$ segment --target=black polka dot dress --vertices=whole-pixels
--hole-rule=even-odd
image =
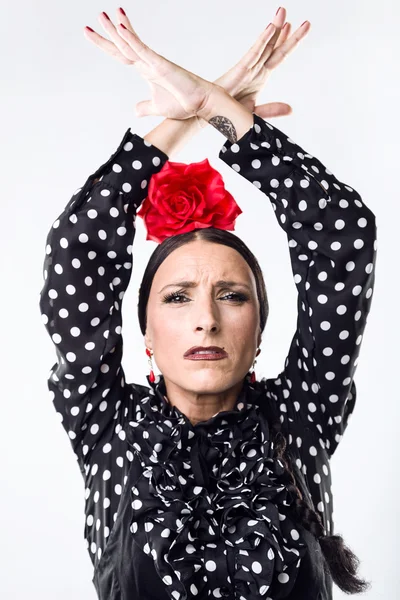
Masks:
[[[162,374],[147,385],[127,384],[122,366],[121,306],[131,275],[136,211],[146,196],[151,175],[161,170],[169,156],[128,129],[115,153],[76,191],[48,233],[44,261],[44,282],[39,301],[43,320],[58,357],[47,378],[50,394],[77,459],[85,484],[85,515],[84,536],[94,569],[93,582],[100,600],[180,600],[196,598],[331,600],[332,585],[317,538],[292,518],[293,493],[286,489],[283,464],[276,455],[269,430],[266,407],[281,420],[297,484],[309,506],[320,514],[327,535],[334,534],[330,460],[346,429],[357,399],[354,376],[373,293],[376,252],[376,218],[353,188],[337,179],[323,164],[272,125],[253,113],[253,125],[237,143],[225,142],[218,157],[254,185],[271,201],[279,226],[286,232],[298,302],[298,323],[281,374],[252,383],[247,375],[233,411],[222,411],[207,421],[192,425],[183,413],[169,404]]]

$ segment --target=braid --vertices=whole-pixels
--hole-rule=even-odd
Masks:
[[[370,587],[370,583],[355,576],[360,561],[356,556],[345,544],[341,535],[326,535],[324,526],[320,515],[310,507],[304,499],[300,490],[296,484],[296,480],[293,471],[291,458],[287,451],[287,441],[281,430],[281,422],[276,413],[273,418],[268,419],[269,428],[271,432],[271,439],[277,454],[284,466],[286,473],[287,488],[296,498],[293,507],[293,515],[297,522],[314,535],[318,540],[328,568],[333,581],[342,591],[348,594],[364,593]],[[263,402],[263,409],[267,409],[268,402]],[[269,410],[274,410],[269,405]]]

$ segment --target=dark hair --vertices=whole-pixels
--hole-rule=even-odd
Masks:
[[[320,515],[304,500],[301,492],[297,485],[292,466],[292,460],[287,450],[287,441],[281,430],[281,424],[279,416],[273,406],[267,400],[263,409],[266,415],[271,433],[271,440],[278,456],[284,464],[288,490],[294,493],[297,497],[294,504],[293,515],[296,520],[319,540],[321,548],[333,580],[344,593],[353,594],[363,592],[369,587],[369,583],[355,576],[360,561],[345,544],[343,538],[339,535],[324,535],[325,530]],[[171,252],[183,245],[199,239],[228,246],[238,251],[250,267],[255,277],[257,293],[260,307],[260,327],[262,333],[266,324],[269,312],[269,307],[265,283],[261,268],[255,256],[239,237],[229,231],[210,227],[195,230],[166,238],[153,252],[146,267],[139,290],[138,315],[141,332],[145,336],[147,320],[147,304],[153,279],[158,268]]]

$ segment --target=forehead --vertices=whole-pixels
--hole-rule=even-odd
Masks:
[[[176,249],[165,259],[156,272],[155,277],[159,280],[172,277],[184,277],[189,278],[207,276],[218,278],[223,278],[234,277],[248,282],[254,279],[253,273],[245,260],[239,252],[232,248],[224,245],[201,240],[195,240]]]

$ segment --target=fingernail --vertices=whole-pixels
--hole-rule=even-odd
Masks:
[[[124,24],[120,23],[120,26],[125,29],[127,30],[127,28]]]
[[[272,24],[273,23],[269,23],[269,25],[264,29],[268,29]]]
[[[87,26],[86,27],[89,31],[94,32],[94,31],[91,27]]]
[[[309,21],[304,21],[301,26],[301,27],[306,23]]]
[[[110,19],[107,14],[103,11],[102,13],[109,21]]]
[[[279,7],[276,13],[276,16],[278,14],[281,9],[281,7]]]
[[[126,14],[124,10],[120,7],[119,9],[124,16],[126,16]]]

